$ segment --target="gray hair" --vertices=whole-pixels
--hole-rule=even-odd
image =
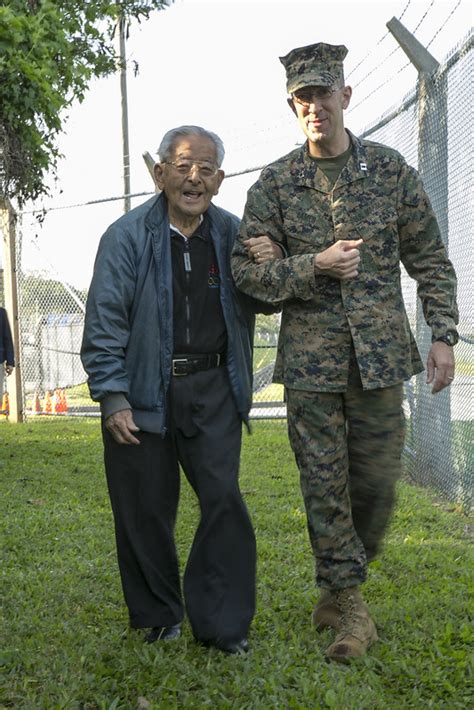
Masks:
[[[160,162],[165,162],[173,157],[173,153],[176,142],[181,138],[191,135],[201,136],[210,139],[214,144],[216,149],[217,163],[218,167],[221,167],[225,153],[224,144],[218,135],[199,126],[189,125],[185,125],[169,130],[164,136],[157,151]]]

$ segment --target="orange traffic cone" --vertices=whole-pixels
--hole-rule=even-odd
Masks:
[[[64,389],[59,389],[59,388],[55,390],[55,395],[53,399],[54,403],[54,411],[57,413],[65,413],[67,410],[67,406]]]
[[[2,405],[2,414],[7,415],[9,414],[9,397],[8,392],[5,392],[3,396]]]
[[[66,398],[66,393],[64,389],[62,389],[61,392],[61,410],[64,414],[65,413],[68,411],[67,399]]]
[[[31,412],[32,414],[36,414],[41,413],[41,408],[40,399],[37,391],[35,391],[32,403]]]
[[[54,392],[52,399],[52,410],[55,414],[59,412],[59,401],[60,403],[59,389],[55,389]]]
[[[43,413],[47,414],[51,414],[53,410],[51,392],[46,390],[45,397],[43,408]]]

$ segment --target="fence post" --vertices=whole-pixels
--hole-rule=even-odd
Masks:
[[[444,243],[448,252],[449,223],[448,218],[448,144],[447,121],[447,73],[438,73],[439,63],[395,17],[386,25],[418,71],[417,97],[418,101],[418,168],[436,215]],[[452,433],[450,387],[434,396],[425,381],[425,372],[416,377],[416,412],[413,427],[413,438],[420,483],[435,483],[441,475],[455,484],[451,451],[452,445]],[[420,299],[417,299],[416,337],[424,361],[431,345],[431,332],[424,320]],[[439,472],[440,461],[449,462],[451,470]],[[430,441],[426,440],[428,430],[430,434]]]
[[[158,194],[161,191],[156,183],[154,172],[155,161],[149,152],[147,150],[141,154],[155,186],[155,190]]]
[[[16,254],[15,229],[16,215],[9,201],[0,198],[0,229],[3,233],[3,258],[5,305],[11,324],[12,334],[15,352],[15,367],[12,374],[8,379],[9,405],[9,419],[14,422],[23,422],[24,413],[23,406],[20,347],[16,267]]]

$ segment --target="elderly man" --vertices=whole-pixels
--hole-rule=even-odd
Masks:
[[[180,483],[180,465],[199,500],[201,517],[186,566],[183,587],[185,606],[196,640],[230,654],[248,651],[247,633],[255,611],[255,575],[256,555],[254,531],[238,485],[242,421],[248,422],[252,390],[251,368],[254,316],[259,304],[235,290],[230,271],[230,255],[240,220],[210,202],[223,181],[224,147],[218,135],[196,126],[182,126],[167,132],[161,143],[154,177],[162,193],[126,214],[108,228],[100,242],[87,304],[82,355],[92,398],[101,404],[105,466],[115,525],[118,560],[131,627],[148,629],[146,642],[177,638],[184,612],[174,534]],[[257,244],[263,258],[274,258],[282,253],[266,236]]]
[[[344,662],[363,653],[377,638],[376,628],[358,588],[367,578],[367,563],[377,554],[393,508],[396,481],[400,477],[404,427],[402,409],[403,381],[424,369],[404,309],[400,278],[400,261],[415,280],[433,342],[427,360],[427,380],[434,394],[450,384],[454,376],[453,347],[457,341],[456,277],[445,251],[434,213],[416,171],[392,148],[357,138],[344,127],[343,113],[351,99],[351,88],[344,83],[343,62],[347,48],[320,43],[298,48],[281,58],[287,77],[288,102],[306,137],[306,144],[266,167],[250,190],[233,259],[233,272],[237,284],[244,292],[269,303],[283,303],[282,322],[274,380],[285,384],[290,441],[300,472],[310,538],[316,562],[317,584],[323,591],[312,615],[317,628],[334,627],[339,632],[325,653],[331,659]],[[262,265],[251,258],[260,250],[254,236],[263,234],[284,245],[288,253],[283,260]]]

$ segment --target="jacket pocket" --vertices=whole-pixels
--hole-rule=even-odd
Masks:
[[[364,240],[360,250],[363,271],[383,277],[384,272],[399,268],[400,252],[396,210],[390,207],[375,209],[371,214],[366,216],[354,225],[357,236]]]

